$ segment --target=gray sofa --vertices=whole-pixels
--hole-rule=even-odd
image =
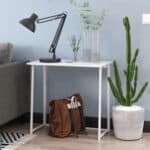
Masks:
[[[29,86],[30,82],[29,81],[29,68],[30,67],[26,66],[26,62],[12,62],[14,63],[0,64],[0,125],[2,125],[22,115],[27,112],[29,112]]]

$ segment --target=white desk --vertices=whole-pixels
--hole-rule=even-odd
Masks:
[[[100,63],[84,62],[77,62],[67,63],[63,62],[59,63],[42,63],[37,60],[35,61],[31,61],[26,64],[31,66],[31,96],[30,115],[30,134],[33,134],[33,132],[45,126],[46,126],[46,116],[47,110],[46,112],[47,98],[47,87],[46,83],[47,75],[47,67],[62,67],[81,68],[94,68],[98,69],[99,73],[98,89],[97,88],[98,94],[98,141],[100,141],[101,137],[108,133],[110,129],[110,101],[109,86],[106,77],[107,87],[107,128],[105,129],[101,129],[101,109],[102,91],[102,71],[105,67],[107,70],[107,77],[110,76],[110,71],[112,62],[108,61],[98,62]],[[43,70],[43,124],[38,126],[35,128],[33,128],[33,123],[34,103],[34,94],[35,70],[35,66],[42,66]]]

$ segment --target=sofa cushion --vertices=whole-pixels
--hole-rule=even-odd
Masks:
[[[11,62],[12,58],[12,44],[8,43],[0,43],[0,64],[9,63]]]

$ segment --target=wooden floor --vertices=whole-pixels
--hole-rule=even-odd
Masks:
[[[105,136],[101,141],[102,142],[97,142],[97,134],[96,130],[88,130],[88,136],[82,135],[78,138],[71,137],[62,139],[57,138],[53,138],[48,135],[48,129],[46,128],[44,128],[35,133],[38,136],[36,136],[25,144],[20,146],[17,150],[150,150],[150,133],[144,133],[143,139],[135,141],[125,141],[119,140],[114,138],[113,134]],[[28,125],[14,125],[5,129],[8,130],[28,132]]]

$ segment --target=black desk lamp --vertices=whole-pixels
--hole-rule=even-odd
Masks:
[[[36,28],[35,23],[38,23],[39,24],[55,20],[60,19],[61,19],[55,35],[50,47],[49,50],[50,53],[53,53],[53,57],[51,58],[40,58],[40,62],[60,62],[61,60],[60,58],[56,58],[56,49],[61,33],[62,29],[64,25],[65,20],[67,16],[67,14],[65,13],[58,14],[53,16],[46,17],[44,18],[38,19],[38,16],[37,15],[33,13],[29,18],[22,19],[20,22],[23,26],[30,30],[30,31],[35,32]]]

